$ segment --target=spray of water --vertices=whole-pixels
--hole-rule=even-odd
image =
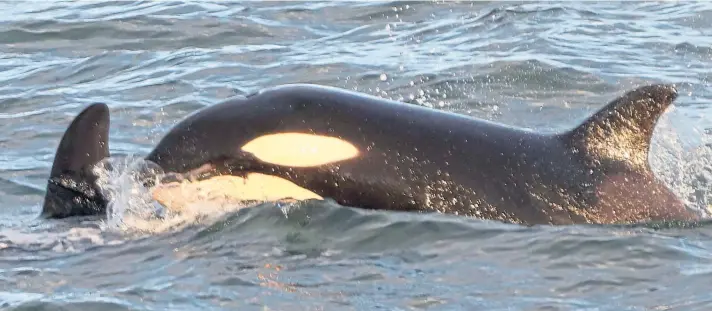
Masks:
[[[225,214],[251,205],[241,204],[241,202],[201,202],[189,205],[177,212],[172,211],[164,207],[154,200],[152,193],[152,187],[146,185],[159,185],[164,174],[157,166],[139,157],[128,156],[123,158],[112,157],[104,160],[96,166],[95,172],[99,177],[97,182],[103,194],[107,197],[109,202],[104,229],[109,230],[117,230],[124,233],[151,234],[181,229],[186,226],[202,223],[210,223],[218,219]]]
[[[712,138],[703,134],[700,138],[702,143],[694,147],[686,146],[666,114],[659,121],[651,146],[650,159],[651,166],[656,176],[665,182],[677,196],[683,200],[689,208],[697,210],[706,217],[712,215],[712,161]]]

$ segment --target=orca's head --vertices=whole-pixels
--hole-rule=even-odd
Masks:
[[[110,121],[108,106],[97,102],[84,109],[72,122],[64,134],[57,149],[48,182],[42,212],[42,216],[50,218],[60,218],[103,214],[106,210],[108,201],[101,193],[96,183],[97,177],[93,172],[94,166],[103,159],[109,157],[108,136]]]

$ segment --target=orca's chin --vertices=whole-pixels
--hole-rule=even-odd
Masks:
[[[173,181],[160,184],[151,191],[152,198],[161,206],[173,212],[179,212],[190,208],[188,206],[204,205],[223,206],[248,202],[268,202],[299,201],[312,199],[323,200],[324,198],[311,190],[301,187],[295,183],[280,177],[258,173],[248,173],[244,177],[229,175],[221,175],[199,180],[190,181],[186,179]]]

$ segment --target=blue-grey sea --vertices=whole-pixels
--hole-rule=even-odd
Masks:
[[[712,1],[617,2],[341,1],[306,2],[150,1],[46,1],[0,1],[0,310],[686,310],[712,310],[712,226],[703,223],[689,226],[523,226],[438,214],[410,214],[347,208],[326,202],[280,206],[270,203],[231,209],[211,209],[178,219],[148,220],[131,211],[148,202],[127,173],[176,122],[199,109],[270,86],[297,82],[330,85],[536,130],[553,131],[570,128],[612,99],[638,86],[654,83],[676,83],[681,96],[658,124],[650,157],[656,174],[692,208],[705,211],[712,203]],[[74,116],[90,102],[106,102],[112,111],[110,149],[121,169],[106,174],[116,213],[105,219],[46,220],[39,217],[47,178],[60,137]]]

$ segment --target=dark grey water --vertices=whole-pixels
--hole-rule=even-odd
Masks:
[[[117,215],[106,221],[80,220],[56,222],[37,219],[47,177],[59,138],[75,114],[90,102],[106,102],[112,112],[111,149],[114,154],[127,156],[123,163],[145,154],[167,129],[191,112],[230,97],[277,84],[303,82],[331,85],[521,126],[546,130],[568,128],[617,95],[640,85],[658,82],[678,83],[682,95],[658,126],[652,158],[657,173],[693,208],[704,209],[710,204],[712,105],[712,6],[709,2],[499,3],[469,2],[243,2],[15,1],[0,4],[0,309],[9,310],[376,310],[709,310],[712,269],[712,227],[675,228],[591,226],[525,227],[440,215],[420,215],[363,211],[322,203],[280,207],[269,204],[234,211],[219,210],[159,223]],[[127,212],[145,203],[127,174],[109,177],[117,197],[116,209]]]

